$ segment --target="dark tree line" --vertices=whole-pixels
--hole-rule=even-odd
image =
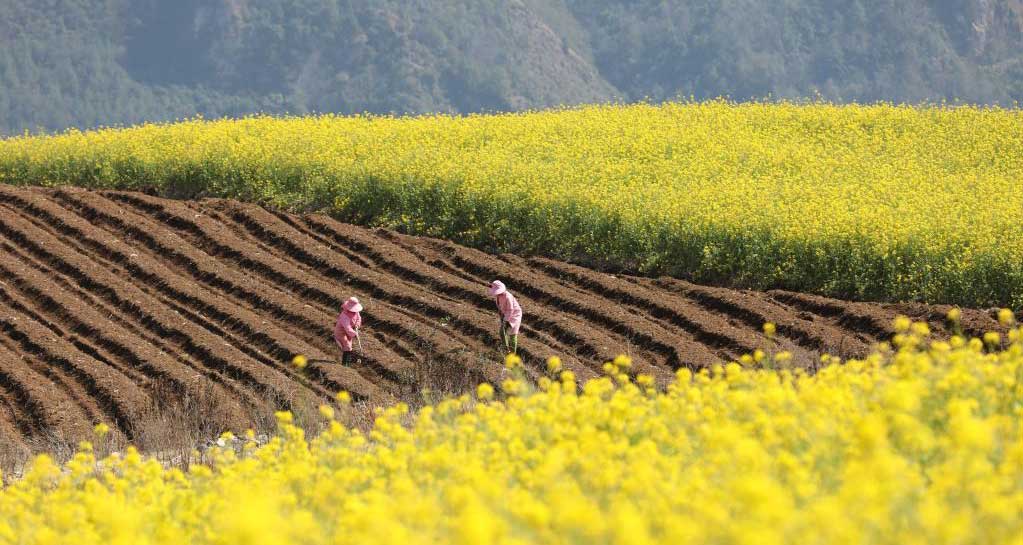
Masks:
[[[1010,105],[1023,97],[1023,2],[1013,0],[225,0],[0,0],[0,134],[168,120],[200,114],[210,117],[242,115],[251,112],[394,112],[398,113],[500,111],[600,101],[730,96],[735,99],[823,97],[830,100],[915,102],[949,100]]]

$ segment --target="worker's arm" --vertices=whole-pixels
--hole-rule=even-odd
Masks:
[[[355,338],[359,333],[353,328],[353,324],[351,319],[348,315],[344,315],[339,319],[339,324],[346,337],[351,338]]]

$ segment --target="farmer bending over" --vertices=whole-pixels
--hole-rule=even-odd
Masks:
[[[490,285],[488,293],[494,297],[498,308],[500,324],[500,335],[506,349],[513,353],[517,353],[517,339],[522,319],[522,309],[513,295],[508,292],[504,283],[495,279]]]
[[[360,313],[363,307],[355,296],[348,299],[343,305],[342,310],[337,319],[334,331],[334,338],[337,344],[342,349],[342,365],[348,365],[352,362],[353,340],[359,336],[358,331],[361,325],[362,321]]]

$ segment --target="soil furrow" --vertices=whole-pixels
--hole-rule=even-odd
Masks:
[[[484,254],[470,250],[463,250],[451,256],[452,261],[458,268],[469,271],[478,276],[496,278],[516,278],[515,288],[540,306],[555,308],[560,312],[573,314],[580,322],[594,324],[594,332],[605,332],[606,336],[601,346],[603,359],[609,359],[629,345],[647,350],[646,362],[653,367],[667,367],[674,369],[684,365],[690,367],[702,367],[725,359],[711,347],[699,343],[682,335],[683,331],[671,332],[658,325],[647,322],[613,302],[582,291],[571,289],[544,275],[543,271],[534,271],[524,262],[511,262],[493,259],[486,259]]]
[[[280,252],[275,256],[241,238],[231,229],[210,229],[197,221],[189,231],[201,234],[203,246],[216,247],[217,255],[234,262],[240,267],[260,275],[302,297],[306,305],[312,304],[332,309],[339,308],[343,298],[339,292],[348,289],[360,294],[366,300],[377,298],[364,296],[371,289],[370,296],[387,294],[368,282],[354,288],[348,288],[344,271],[331,265],[303,262],[290,255]],[[395,337],[404,337],[416,345],[431,344],[425,338],[415,335],[409,327],[418,325],[420,321],[400,306],[376,305],[373,324],[375,328]],[[161,214],[173,216],[173,210],[164,209]],[[171,222],[190,221],[177,216]],[[398,362],[398,370],[403,369],[400,358],[395,358]],[[332,327],[334,315],[330,315],[329,327]],[[322,268],[326,268],[326,273],[321,273]],[[327,334],[320,337],[328,340]]]
[[[445,354],[467,350],[466,346],[495,339],[486,326],[496,318],[468,305],[458,296],[467,297],[474,293],[447,284],[438,276],[433,278],[418,276],[413,273],[386,275],[372,269],[363,269],[360,263],[349,261],[335,253],[331,254],[316,240],[278,220],[274,215],[260,209],[234,211],[231,218],[241,223],[257,238],[272,243],[293,259],[297,259],[326,278],[363,285],[365,289],[372,287],[374,297],[415,312],[414,321],[421,323],[435,323],[440,326],[433,330],[455,339],[456,344],[429,343],[434,352]],[[531,345],[520,350],[524,359],[535,364],[532,373],[543,363],[538,354]]]
[[[938,336],[947,336],[946,306],[850,302],[784,291],[758,292],[702,286],[679,280],[610,275],[549,259],[487,254],[445,241],[351,226],[322,215],[303,216],[225,200],[173,201],[136,193],[0,186],[0,440],[22,445],[42,444],[53,438],[88,435],[94,422],[107,421],[130,438],[142,424],[138,413],[204,392],[216,399],[215,422],[234,428],[264,421],[273,410],[288,408],[315,417],[315,406],[343,389],[363,403],[422,402],[424,388],[438,395],[460,394],[485,381],[498,384],[507,376],[498,344],[496,308],[485,287],[495,277],[505,280],[524,308],[520,345],[530,377],[542,375],[546,357],[557,354],[580,381],[601,374],[601,363],[623,352],[633,355],[635,373],[652,373],[662,385],[678,367],[703,368],[757,349],[792,351],[794,364],[816,369],[822,350],[846,358],[864,356],[873,344],[890,338],[892,320],[898,313],[929,322]],[[331,333],[340,306],[352,294],[365,304],[362,353],[351,367],[342,366]],[[971,335],[1000,330],[993,310],[962,309],[962,328]],[[289,364],[295,353],[309,357],[308,367],[299,371]],[[760,329],[765,321],[777,324],[777,334],[769,340]]]
[[[15,290],[24,293],[28,298],[46,301],[51,291],[35,270],[26,267],[19,270],[4,262],[0,269],[7,281],[0,291],[0,302],[6,303],[7,311],[0,326],[0,341],[10,352],[23,354],[34,370],[51,380],[62,390],[64,397],[74,400],[90,420],[98,421],[103,413],[123,430],[129,420],[128,416],[136,412],[145,396],[131,380],[117,370],[81,351],[70,342],[67,334],[60,331],[56,332],[32,320],[30,315],[23,314],[18,310],[23,307]]]
[[[62,430],[73,438],[82,439],[87,438],[91,430],[91,422],[81,408],[47,377],[33,370],[24,360],[25,356],[11,351],[5,346],[0,346],[0,388],[10,394],[4,396],[10,405],[12,414],[17,418],[16,425],[25,437],[37,437],[45,434],[46,430]]]
[[[861,334],[866,337],[881,338],[890,328],[891,315],[886,319],[876,315],[870,315],[859,313],[845,305],[823,298],[818,298],[797,293],[775,290],[767,293],[771,298],[783,304],[821,316],[833,319],[845,329]]]
[[[178,287],[190,285],[192,278],[186,279],[173,270],[155,260],[154,251],[146,246],[136,246],[130,256],[111,248],[103,247],[100,253],[111,267],[125,267],[125,272],[140,280],[142,290],[167,308],[217,337],[225,340],[251,358],[267,366],[279,368],[291,374],[285,363],[296,353],[307,352],[307,346],[294,340],[285,332],[270,326],[268,320],[263,320],[226,300],[219,294],[215,294],[195,285],[189,293]],[[309,383],[302,376],[296,376],[297,381],[315,390],[322,396],[329,396],[333,393]],[[88,241],[94,247],[102,244],[94,239]],[[96,221],[98,212],[89,215]],[[257,329],[252,322],[261,322]],[[254,346],[262,347],[264,351],[256,350]],[[282,346],[280,341],[284,341],[289,347]],[[111,235],[124,235],[112,231]]]
[[[123,376],[115,373],[103,364],[79,352],[71,345],[47,332],[43,327],[28,321],[7,319],[0,322],[0,342],[10,351],[23,354],[34,370],[54,382],[68,398],[73,399],[82,412],[92,421],[106,420],[127,434],[132,417],[143,404],[132,383],[121,380]]]
[[[761,337],[761,346],[774,345],[794,353],[800,360],[813,359],[823,351],[844,357],[864,355],[870,347],[852,332],[836,328],[814,315],[797,311],[767,298],[760,293],[699,286],[671,278],[661,278],[648,284],[661,289],[671,291],[712,313],[716,313],[737,324],[742,324],[750,333]],[[762,325],[768,322],[775,323],[778,332],[773,342],[761,335]]]
[[[226,343],[164,308],[122,277],[118,277],[89,259],[68,249],[51,235],[18,218],[7,217],[0,221],[0,232],[62,274],[72,278],[84,289],[99,297],[121,312],[132,317],[154,334],[174,342],[195,359],[251,387],[262,395],[270,392],[279,397],[284,393],[276,391],[279,387],[292,388],[291,382],[264,366],[256,364]]]
[[[761,345],[758,339],[746,329],[736,328],[719,317],[696,308],[687,301],[661,292],[652,293],[648,290],[626,283],[616,282],[616,278],[575,266],[540,258],[528,260],[529,266],[545,272],[549,276],[567,281],[604,298],[633,308],[637,314],[644,314],[688,333],[700,344],[718,348],[716,355],[733,359],[739,355],[753,351]]]
[[[454,306],[460,306],[467,301],[472,302],[485,316],[493,304],[479,294],[479,283],[469,289],[451,284],[446,277],[453,276],[463,281],[469,281],[464,275],[454,275],[447,270],[431,270],[425,275],[413,271],[381,256],[380,254],[364,244],[357,242],[321,222],[327,218],[311,216],[299,221],[294,220],[283,214],[278,212],[273,215],[296,231],[320,244],[325,248],[342,254],[370,270],[381,269],[391,272],[413,290],[431,292],[438,295],[441,300],[448,302]],[[550,336],[539,335],[545,339],[540,343],[553,353],[565,354],[574,350],[570,347],[563,345]],[[422,258],[417,254],[413,254],[413,259],[417,260]],[[498,340],[494,337],[491,343],[496,346]],[[360,254],[368,255],[368,261],[364,258]],[[348,250],[349,245],[358,251]],[[411,253],[406,248],[401,249],[406,253]]]
[[[368,242],[355,239],[362,231],[319,216],[310,216],[305,223],[338,245],[351,245],[366,253],[376,263],[409,282],[417,291],[424,288],[444,290],[450,297],[459,298],[472,304],[482,314],[481,323],[488,324],[496,320],[493,300],[483,293],[487,282],[472,283],[463,275],[451,275],[441,270],[412,270],[423,265],[418,257],[402,259],[401,253],[408,253],[404,248],[390,242],[389,237],[372,237],[377,245],[375,249]],[[576,316],[539,301],[531,300],[528,293],[519,297],[522,304],[530,309],[531,319],[522,327],[530,340],[555,339],[541,348],[551,355],[575,354],[579,361],[569,360],[568,367],[576,371],[581,365],[599,369],[601,358],[608,359],[614,356],[607,349],[617,340],[608,336],[578,320]],[[396,257],[386,257],[382,248],[390,249]],[[496,344],[496,333],[492,333],[492,342]],[[625,339],[617,339],[622,346],[626,344]],[[497,326],[489,326],[495,331]]]
[[[68,297],[62,286],[46,284],[29,286],[26,297],[0,289],[0,300],[29,319],[44,326],[57,336],[65,338],[82,352],[120,372],[133,382],[142,385],[146,384],[151,376],[163,377],[166,369],[151,364],[130,351],[125,345],[105,335],[90,324],[101,324],[114,318],[115,314],[100,315],[91,306],[82,304],[77,297]],[[14,278],[14,274],[0,265],[0,270]],[[41,273],[45,275],[50,271],[37,269]],[[47,317],[58,319],[59,323],[52,321]],[[138,372],[142,368],[147,372]],[[3,242],[2,247],[9,247]],[[39,267],[34,262],[32,267]]]
[[[189,226],[181,229],[196,247],[202,247],[219,262],[228,262],[236,266],[212,270],[189,254],[189,249],[177,244],[173,251],[166,242],[161,242],[150,236],[146,243],[172,257],[190,271],[201,271],[198,280],[216,287],[235,299],[241,297],[275,319],[283,320],[307,335],[304,340],[327,355],[336,352],[328,335],[335,316],[325,309],[340,307],[341,299],[327,291],[333,287],[308,285],[293,277],[294,270],[283,272],[284,267],[274,268],[264,263],[271,256],[255,255],[239,250],[237,241],[222,241],[216,239],[228,236],[223,228],[211,234],[204,231],[200,225],[166,210],[154,211],[152,205],[139,205],[140,201],[111,193],[111,198],[148,210],[159,221],[170,226]],[[385,368],[377,370],[392,381],[398,378]],[[238,273],[234,268],[257,274],[234,278]],[[256,293],[260,286],[274,286]],[[334,359],[330,357],[320,356],[313,359]],[[302,309],[302,315],[289,309]],[[263,278],[263,282],[252,282],[259,277]],[[403,362],[402,358],[394,358],[398,363]]]
[[[175,347],[165,342],[162,330],[153,335],[144,327],[125,319],[127,315],[108,305],[103,299],[81,290],[79,281],[66,282],[58,275],[51,275],[51,269],[43,265],[37,265],[38,269],[73,295],[60,298],[62,304],[47,304],[48,310],[58,313],[57,319],[70,322],[73,329],[82,328],[81,333],[114,354],[113,361],[126,361],[130,368],[140,369],[151,378],[163,381],[170,381],[175,389],[180,391],[181,387],[205,367],[201,362],[194,362]],[[81,254],[101,263],[110,263],[110,255],[119,255],[104,243],[84,234],[83,230],[91,230],[92,226],[46,200],[25,192],[13,195],[8,192],[0,192],[0,200],[7,202],[14,201],[31,216],[43,219],[45,223],[34,222],[39,228],[49,231],[65,243],[69,243]],[[94,329],[107,322],[113,322],[114,328]],[[122,254],[116,262],[122,266],[127,260]],[[159,288],[166,287],[158,278],[154,285]],[[173,357],[180,365],[169,363],[167,357]],[[216,382],[225,382],[216,375],[210,375]],[[125,276],[137,277],[137,271],[130,275],[120,271]],[[117,336],[123,341],[113,340],[110,336]],[[87,351],[96,349],[90,346]]]

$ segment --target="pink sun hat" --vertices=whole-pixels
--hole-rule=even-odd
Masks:
[[[489,295],[496,296],[506,292],[507,291],[506,287],[502,281],[498,280],[492,281],[488,290]]]
[[[348,311],[355,312],[360,312],[363,308],[356,296],[351,296],[343,305],[343,309]]]

